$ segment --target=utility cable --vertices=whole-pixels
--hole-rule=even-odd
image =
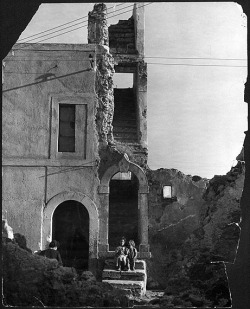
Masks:
[[[148,63],[146,64],[153,65],[158,65],[175,66],[201,66],[210,67],[208,66],[215,67],[246,67],[248,66],[244,66],[230,65],[222,65],[216,64],[218,65],[214,64],[190,64],[174,63],[169,64],[163,63]]]
[[[37,44],[44,41],[54,38],[58,36],[60,36],[67,33],[77,30],[81,28],[87,27],[87,25],[83,25],[83,26],[78,27],[74,29],[64,32],[48,38],[35,42],[28,44],[29,45],[33,44]],[[118,16],[125,13],[129,12],[132,10],[128,10],[123,12],[122,12],[118,14],[112,15],[112,17]],[[144,7],[151,4],[155,3],[156,2],[152,2],[141,6],[138,6],[138,8]],[[18,43],[21,44],[25,44],[30,41],[26,41],[28,42]],[[129,6],[125,8],[121,8],[124,9],[125,9],[129,7]],[[16,49],[11,49],[14,50]],[[68,26],[67,28],[69,28]],[[130,6],[131,8],[131,5]]]
[[[222,65],[204,64],[193,64],[175,63],[170,64],[162,63],[148,63],[146,64],[152,65],[156,65],[173,66],[192,66],[196,67],[200,66],[209,67],[237,67],[244,68],[248,66],[228,65]],[[33,72],[23,72],[7,71],[3,71],[4,75],[5,73],[10,74],[21,74],[25,75],[32,74],[43,74],[45,73]],[[79,60],[78,60],[76,61],[81,61]],[[55,61],[54,59],[53,61]]]
[[[80,24],[86,23],[89,21],[86,21],[82,22],[84,21],[77,23],[73,25],[66,27],[63,28],[52,32],[47,34],[41,35],[35,38],[29,40],[22,43],[18,43],[20,44],[24,44],[32,41],[35,39],[37,39],[51,35],[51,34],[59,32],[70,28],[76,26]],[[129,7],[131,7],[131,4],[130,6],[122,8],[122,9],[116,11],[119,11],[125,9]],[[87,27],[87,25],[82,26],[85,27]],[[75,30],[80,28],[75,28],[77,29],[72,29]],[[60,27],[59,25],[58,27],[54,27],[56,28]],[[37,35],[32,35],[35,36]]]
[[[60,25],[49,29],[38,33],[27,37],[21,39],[16,42],[19,43],[19,42],[30,38],[50,31],[61,27],[66,25],[70,24],[79,20],[88,18],[88,15],[85,16],[77,19],[76,19],[66,23]],[[118,4],[117,7],[123,5],[127,3],[120,3],[122,4]],[[108,10],[112,8],[112,7],[108,8],[106,9]]]
[[[73,171],[81,169],[85,167],[85,166],[90,167],[88,166],[92,167],[93,166],[88,164],[96,163],[96,159],[95,161],[91,161],[84,164],[78,165],[80,166],[75,166],[69,167],[65,169],[63,169],[53,173],[47,174],[47,176],[55,175],[61,173]],[[42,178],[46,176],[44,175],[43,175],[37,178]],[[57,166],[52,166],[55,168],[60,168]]]
[[[146,56],[143,58],[147,58],[154,59],[152,58],[163,59],[176,59],[180,60],[178,59],[189,60],[200,60],[198,59],[205,60],[234,60],[232,61],[240,60],[245,61],[248,59],[240,58],[217,58],[201,57],[171,57],[155,56]]]
[[[247,61],[247,59],[239,58],[213,58],[191,57],[187,58],[183,57],[156,57],[158,56],[152,57],[147,57],[146,55],[145,59],[148,58],[160,59],[175,60],[212,60],[221,61],[219,60],[226,61]],[[27,59],[20,57],[14,57],[16,58],[8,59],[7,58],[3,61],[37,61],[38,59]],[[63,59],[57,58],[59,59],[54,59],[52,60],[65,61],[83,61],[87,62],[90,60],[78,59]],[[41,61],[53,61],[50,59],[39,59],[40,62]],[[74,52],[77,50],[69,50],[68,51]],[[42,51],[46,51],[46,50],[42,50]],[[81,52],[85,52],[87,51],[83,51]],[[50,50],[48,50],[48,51],[52,51]],[[79,50],[80,52],[82,51],[80,50]]]

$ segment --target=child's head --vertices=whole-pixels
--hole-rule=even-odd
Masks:
[[[129,241],[129,246],[135,247],[135,242],[132,240]]]
[[[126,242],[126,238],[124,237],[122,237],[120,243],[120,244],[124,246]]]

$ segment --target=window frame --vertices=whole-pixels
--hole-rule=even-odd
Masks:
[[[171,184],[166,184],[168,185],[163,185],[162,189],[162,193],[163,199],[172,199],[173,197],[173,188]],[[164,188],[166,187],[170,188],[170,196],[164,196]]]
[[[76,119],[76,115],[77,109],[75,104],[63,104],[59,103],[59,119],[58,138],[58,152],[69,153],[67,152],[74,153],[76,152],[76,124],[75,126]],[[68,137],[68,138],[72,138],[74,140],[74,144],[72,143],[74,146],[74,150],[73,151],[68,149],[68,151],[66,150],[62,151],[61,148],[66,148],[64,143],[61,141]],[[63,112],[63,107],[68,109],[74,107],[72,111],[71,111],[73,116],[74,114],[74,118],[72,121],[66,120],[68,121],[61,119],[65,117],[65,112]],[[71,127],[70,130],[72,130],[74,134],[68,136],[64,134],[65,132],[65,128],[63,128],[66,124],[70,126]],[[74,125],[74,127],[72,129],[71,124],[72,122]],[[67,128],[67,133],[69,133]]]
[[[94,108],[96,99],[94,95],[90,93],[78,94],[74,93],[74,94],[63,93],[61,94],[54,94],[50,95],[51,105],[51,129],[50,158],[55,160],[60,159],[64,159],[68,160],[77,159],[82,161],[90,160],[93,158],[94,150],[93,139],[94,141]],[[58,152],[59,132],[59,104],[75,105],[75,152]],[[85,121],[82,121],[82,116],[85,117]]]

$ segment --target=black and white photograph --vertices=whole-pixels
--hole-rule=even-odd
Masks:
[[[138,2],[26,1],[2,0],[1,51],[2,63],[2,307],[59,308],[219,308],[246,309],[250,304],[250,188],[249,184],[250,158],[250,145],[248,127],[249,88],[248,79],[248,18],[250,11],[246,1],[162,2]]]

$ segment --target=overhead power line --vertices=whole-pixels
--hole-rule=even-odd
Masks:
[[[215,65],[197,64],[199,65],[191,64],[177,63],[173,64],[155,63],[149,63],[147,64],[154,65],[161,65],[178,66],[193,66],[197,67],[197,66],[214,67],[239,67],[243,68],[244,67],[248,67],[246,66],[228,65]],[[21,74],[25,75],[30,74],[34,75],[35,74],[43,74],[45,73],[33,72],[26,72],[8,71],[4,71],[4,75],[5,73],[10,74]],[[81,60],[77,60],[75,61],[79,61]],[[71,61],[70,59],[69,61]]]
[[[247,61],[247,59],[241,58],[219,58],[199,57],[168,57],[156,56],[152,57],[148,56],[145,56],[144,59],[150,59],[152,58],[157,59],[176,60],[212,60],[221,61],[219,60],[226,61]],[[37,59],[26,59],[21,57],[15,56],[15,58],[7,59],[9,58],[4,59],[7,61],[37,61]],[[52,60],[65,61],[88,61],[90,60],[76,59],[65,59],[57,58],[59,59],[54,59]],[[73,49],[75,50],[62,50],[65,51],[76,52],[76,51],[88,53],[90,51],[81,50],[77,50]],[[49,49],[51,50],[35,50],[38,51],[43,51],[41,52],[50,51],[63,51],[61,50],[53,50]],[[51,59],[38,59],[41,61],[51,61]],[[23,50],[21,49],[15,49],[18,50]],[[29,49],[24,49],[27,50]]]
[[[60,25],[46,30],[33,35],[23,38],[17,41],[18,44],[19,42],[30,38],[50,31],[61,27],[66,25],[70,24],[79,20],[88,18],[88,15],[82,17],[71,21]],[[127,3],[120,3],[122,4],[118,4],[117,7],[123,5]],[[112,8],[112,7],[108,8],[106,9],[108,10]]]
[[[176,63],[167,63],[169,64],[163,63],[148,63],[146,64],[154,65],[158,65],[175,66],[201,66],[210,67],[208,66],[217,67],[248,67],[246,66],[229,65],[210,64],[192,64]]]
[[[62,35],[79,29],[82,28],[87,27],[87,25],[83,25],[83,26],[78,27],[74,29],[60,33],[54,36],[49,37],[39,41],[30,43],[31,44],[36,44]],[[73,26],[74,26],[78,25],[77,24],[66,27],[60,30],[55,31],[51,33],[40,36],[37,38],[41,37],[48,36],[54,33],[59,32],[63,30],[67,29]],[[113,14],[112,17],[118,16],[131,11],[132,10],[129,10],[122,12],[118,14]],[[118,10],[117,11],[123,10],[130,7],[130,8],[134,6],[135,5],[130,5],[122,8]],[[149,3],[144,5],[138,6],[138,8],[147,6],[148,5],[155,3],[153,2]],[[33,40],[34,39],[23,42],[18,44],[25,44]],[[109,12],[107,15],[110,14]],[[14,48],[13,50],[15,50]]]
[[[193,60],[221,60],[225,61],[230,60],[231,62],[231,60],[235,61],[239,60],[241,61],[245,61],[248,59],[240,58],[214,58],[210,57],[212,58],[206,57],[171,57],[155,56],[146,56],[143,58],[147,58],[151,59],[155,58],[160,59],[158,58],[163,59],[170,59],[168,60],[175,59],[191,60],[195,59]]]
[[[33,38],[27,41],[21,43],[19,44],[23,44],[33,41],[34,39],[38,39],[43,37],[51,35],[51,34],[59,32],[73,27],[84,23],[86,24],[89,21],[85,20],[87,21],[83,21],[70,26],[65,27],[61,29],[51,32],[47,34],[41,35],[33,35],[33,37],[36,36],[36,38]],[[44,31],[47,32],[57,28],[61,27],[62,25],[57,27],[51,28],[50,30]],[[121,8],[122,9],[116,10],[119,11],[125,9],[129,7],[131,7],[131,5],[129,5],[129,6]],[[81,19],[89,17],[88,16],[80,18]],[[87,27],[87,25],[82,26],[85,27]],[[73,22],[68,22],[70,23],[74,22],[72,21]],[[44,33],[43,31],[41,34]],[[72,29],[75,30],[76,30],[76,29]],[[80,28],[76,28],[78,29]],[[22,40],[24,40],[23,38]]]

